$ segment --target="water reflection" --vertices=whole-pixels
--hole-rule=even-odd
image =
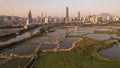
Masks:
[[[38,33],[40,28],[36,28],[38,29],[31,30],[22,34],[10,39],[9,40],[0,42],[0,45],[9,44],[13,42],[19,41],[29,37],[37,33]]]

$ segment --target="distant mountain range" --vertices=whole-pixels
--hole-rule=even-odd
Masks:
[[[109,17],[114,16],[112,14],[108,13],[101,13],[97,15],[104,17],[105,16],[111,16]]]

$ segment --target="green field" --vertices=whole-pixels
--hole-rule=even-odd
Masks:
[[[77,43],[75,48],[71,51],[67,52],[48,52],[42,53],[44,52],[39,52],[39,57],[37,62],[35,66],[35,68],[119,68],[120,66],[120,60],[112,59],[105,58],[101,57],[98,53],[99,50],[105,49],[110,47],[113,46],[109,44],[109,45],[104,43],[101,41],[94,40],[89,38],[83,38],[83,40]],[[98,44],[99,44],[103,45],[99,47],[101,48],[96,48],[93,46]]]

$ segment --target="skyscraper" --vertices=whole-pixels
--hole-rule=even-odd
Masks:
[[[41,21],[40,21],[43,25],[43,19],[44,21],[43,15],[43,11],[41,14]]]
[[[29,10],[28,15],[28,20],[30,24],[32,21],[32,17],[31,10]]]
[[[76,12],[75,18],[76,22],[80,22],[80,12]]]
[[[76,12],[76,16],[74,16],[78,19],[76,20],[80,20],[80,12]]]
[[[68,22],[69,18],[69,9],[70,8],[66,7],[66,19]]]
[[[43,11],[41,14],[41,18],[43,18]]]

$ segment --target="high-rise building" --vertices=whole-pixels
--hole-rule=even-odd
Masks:
[[[76,22],[80,22],[80,12],[76,12],[75,19]]]
[[[74,16],[78,19],[80,19],[80,12],[76,12],[76,16]]]
[[[43,13],[42,11],[41,16],[41,21],[40,21],[42,25],[44,21],[42,20],[44,20]]]
[[[30,24],[32,21],[32,17],[31,10],[29,10],[28,15],[28,20]]]
[[[41,18],[43,18],[43,11],[41,14]]]
[[[49,18],[47,16],[45,19],[45,23],[49,23]]]
[[[68,22],[69,18],[69,9],[70,8],[66,7],[66,19]]]

